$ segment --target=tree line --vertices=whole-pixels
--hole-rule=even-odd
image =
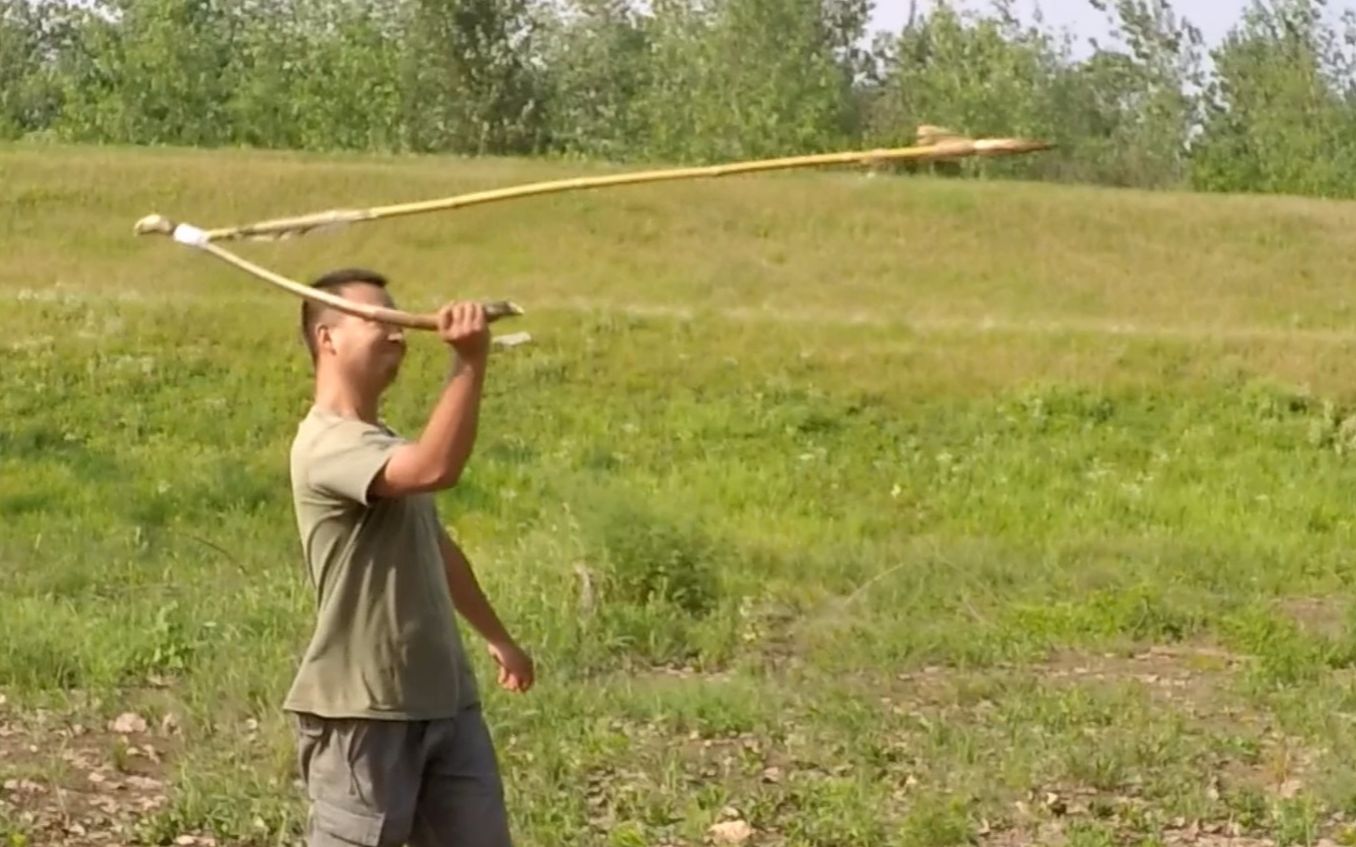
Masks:
[[[1130,186],[1356,197],[1356,12],[1329,8],[1324,0],[1254,0],[1221,44],[1207,48],[1198,29],[1167,0],[1086,0],[1110,25],[1111,39],[1088,43],[1017,13],[1016,0],[994,0],[977,12],[949,0],[913,3],[906,23],[896,32],[869,32],[869,0],[499,0],[0,0],[0,137],[103,143],[590,157],[615,161],[705,162],[913,143],[918,124],[937,124],[971,135],[1026,135],[1055,141],[1059,149],[1041,156],[963,166],[1022,177]]]

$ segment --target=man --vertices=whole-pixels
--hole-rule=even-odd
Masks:
[[[406,351],[402,330],[308,302],[302,307],[302,330],[315,367],[314,403],[297,430],[291,456],[293,498],[303,551],[318,602],[315,630],[283,707],[297,718],[299,764],[311,803],[307,831],[309,847],[361,845],[368,847],[508,847],[510,840],[502,784],[490,735],[482,718],[476,684],[456,626],[455,610],[486,640],[503,688],[524,693],[534,682],[533,662],[511,637],[484,596],[464,554],[449,537],[437,517],[433,492],[455,486],[472,452],[488,358],[489,333],[483,307],[474,303],[451,303],[438,313],[438,334],[453,350],[452,370],[417,441],[400,438],[379,420],[380,398],[396,376]],[[312,284],[349,300],[392,307],[383,276],[361,268],[330,273]]]

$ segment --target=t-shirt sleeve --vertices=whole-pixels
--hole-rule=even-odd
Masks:
[[[370,505],[369,490],[372,482],[388,461],[395,449],[404,444],[403,440],[376,426],[361,421],[351,420],[335,424],[324,431],[313,444],[307,465],[307,479],[310,486],[317,492],[325,495],[354,501],[365,506]]]

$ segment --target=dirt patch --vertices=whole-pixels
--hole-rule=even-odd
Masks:
[[[1222,690],[1226,681],[1243,663],[1244,658],[1225,650],[1208,646],[1154,646],[1128,655],[1110,654],[1091,656],[1084,654],[1061,654],[1034,670],[1044,679],[1079,682],[1138,683],[1157,701],[1181,710],[1195,718],[1214,716],[1236,718],[1238,710],[1229,706]]]
[[[1319,832],[1304,842],[1279,841],[1268,832],[1251,831],[1230,814],[1211,820],[1180,817],[1164,820],[1147,829],[1132,822],[1151,811],[1150,803],[1131,797],[1110,798],[1088,788],[1066,794],[1039,792],[1016,804],[1016,815],[1001,828],[991,828],[983,821],[972,842],[985,847],[1058,847],[1075,842],[1128,844],[1151,843],[1168,847],[1275,847],[1279,843],[1305,843],[1315,847],[1336,847],[1352,843],[1353,828],[1343,813],[1339,812],[1315,822]],[[1090,814],[1090,805],[1100,805],[1099,813]],[[1090,841],[1085,837],[1088,832],[1096,833]]]
[[[1169,847],[1276,847],[1277,842],[1272,839],[1204,832],[1198,828],[1164,833],[1160,841],[1153,842]],[[1057,847],[1070,843],[1070,835],[1059,828],[1050,826],[1033,833],[1006,832],[980,837],[977,842],[984,847]],[[1313,843],[1315,847],[1338,847],[1338,843],[1329,839],[1321,839]],[[1131,840],[1124,843],[1135,843]]]
[[[1350,607],[1347,601],[1332,597],[1292,597],[1278,601],[1279,610],[1296,623],[1299,628],[1308,634],[1336,641],[1346,636]]]
[[[1160,844],[1164,847],[1277,847],[1278,843],[1275,839],[1238,833],[1234,826],[1219,824],[1205,825],[1194,823],[1166,830],[1150,843]],[[1072,842],[1072,828],[1056,823],[1050,823],[1025,831],[1008,830],[981,834],[974,841],[982,847],[1061,847]],[[1314,847],[1339,847],[1347,842],[1321,837],[1309,843]],[[1130,836],[1113,843],[1131,844],[1140,842],[1139,838]]]
[[[1018,697],[1033,682],[1042,690],[1112,687],[1142,691],[1152,716],[1186,718],[1185,739],[1230,738],[1240,742],[1238,747],[1203,742],[1195,754],[1194,777],[1185,773],[1183,786],[1205,787],[1201,801],[1206,819],[1163,821],[1160,793],[1153,800],[1142,795],[1138,778],[1097,789],[1077,781],[1041,787],[977,832],[976,842],[991,847],[1095,843],[1112,833],[1119,843],[1131,843],[1151,832],[1171,847],[1262,847],[1277,843],[1267,838],[1270,824],[1243,826],[1235,819],[1242,798],[1257,798],[1269,807],[1305,796],[1322,777],[1322,755],[1310,742],[1285,734],[1273,716],[1234,685],[1251,658],[1206,644],[1146,647],[1119,653],[1059,652],[1040,662],[967,670],[931,666],[898,675],[889,695],[894,709],[986,727],[988,699]],[[1334,837],[1349,830],[1341,816],[1318,824],[1326,837],[1313,843],[1336,847]],[[1100,731],[1089,726],[1090,736]]]
[[[1214,716],[1236,719],[1241,709],[1231,706],[1224,690],[1226,681],[1246,660],[1236,654],[1209,646],[1153,646],[1130,653],[1058,653],[1041,663],[1017,665],[1003,664],[980,671],[960,671],[939,667],[929,667],[896,675],[897,689],[910,701],[926,706],[955,702],[976,680],[991,684],[1020,679],[1076,685],[1137,683],[1159,704],[1177,709],[1194,718]]]
[[[168,806],[168,763],[179,749],[179,729],[171,716],[154,726],[135,713],[126,713],[106,723],[39,710],[21,712],[0,698],[0,829],[14,845],[63,845],[73,847],[135,844],[137,824]],[[212,839],[184,836],[179,845],[212,844]]]

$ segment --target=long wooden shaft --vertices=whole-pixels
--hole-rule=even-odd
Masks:
[[[1045,142],[1016,139],[961,139],[939,143],[902,148],[809,155],[706,166],[645,171],[594,177],[582,177],[535,183],[463,194],[445,198],[360,209],[338,209],[300,216],[267,220],[246,225],[205,230],[208,241],[254,238],[274,239],[305,234],[309,231],[348,224],[453,209],[562,192],[680,180],[714,178],[750,173],[844,164],[868,164],[887,161],[912,160],[932,161],[978,156],[1016,155],[1049,149],[1052,145]]]

